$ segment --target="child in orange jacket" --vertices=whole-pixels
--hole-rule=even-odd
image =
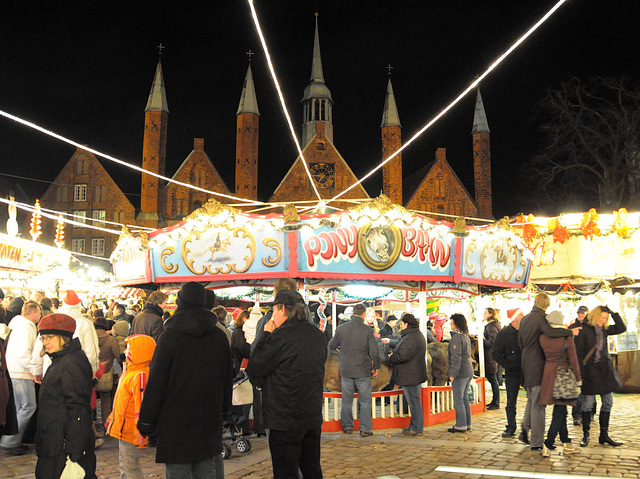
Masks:
[[[154,354],[156,343],[150,336],[142,335],[132,335],[125,340],[127,345],[125,353],[127,363],[126,370],[120,379],[114,399],[112,412],[110,416],[107,431],[112,437],[119,439],[119,452],[120,470],[122,477],[142,479],[143,475],[139,462],[139,453],[138,448],[145,448],[148,442],[137,430],[136,425],[149,372],[149,364]]]

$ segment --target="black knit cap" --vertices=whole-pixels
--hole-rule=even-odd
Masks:
[[[188,282],[183,285],[177,295],[176,304],[179,309],[201,309],[205,307],[206,299],[206,290],[200,283],[194,282]]]
[[[206,296],[205,309],[210,310],[214,307],[215,303],[216,296],[214,291],[206,289]]]
[[[73,317],[60,313],[55,313],[46,316],[39,321],[38,326],[38,331],[41,335],[46,334],[51,334],[69,337],[72,338],[76,328],[76,323]]]

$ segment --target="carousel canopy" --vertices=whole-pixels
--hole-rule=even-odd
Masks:
[[[382,196],[352,209],[335,213],[299,215],[294,207],[287,207],[284,214],[257,215],[244,213],[211,200],[178,224],[138,237],[124,231],[111,257],[116,281],[120,284],[202,282],[209,282],[208,287],[224,286],[269,286],[280,277],[299,278],[310,289],[328,288],[359,282],[398,289],[425,290],[429,284],[467,291],[475,291],[468,284],[517,289],[527,283],[532,256],[513,232],[500,226],[478,228],[431,219],[409,212]]]

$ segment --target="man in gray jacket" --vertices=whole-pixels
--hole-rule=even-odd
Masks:
[[[545,356],[539,341],[542,334],[554,338],[572,335],[571,330],[560,328],[552,328],[546,320],[545,311],[550,305],[549,296],[544,293],[540,293],[535,297],[534,306],[531,312],[522,318],[518,335],[518,342],[522,352],[523,385],[527,393],[527,402],[522,423],[522,431],[519,438],[529,445],[527,430],[531,431],[530,444],[532,450],[542,450],[545,428],[545,406],[539,404],[540,387],[545,365]]]
[[[334,336],[329,343],[329,348],[333,350],[340,349],[340,369],[342,396],[342,404],[341,417],[343,432],[349,434],[353,432],[353,414],[352,407],[354,395],[356,388],[360,397],[359,426],[360,436],[365,437],[372,436],[372,421],[371,378],[377,375],[380,364],[379,352],[372,328],[364,324],[364,318],[366,309],[363,304],[356,304],[353,309],[353,315],[350,321],[343,324],[338,327]]]

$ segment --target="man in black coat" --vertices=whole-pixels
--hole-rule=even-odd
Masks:
[[[519,308],[506,311],[511,321],[510,324],[503,328],[497,333],[492,350],[492,358],[504,369],[507,400],[506,410],[507,424],[505,430],[502,434],[502,437],[510,437],[514,436],[516,429],[516,407],[518,395],[522,381],[521,351],[518,341],[518,332],[523,313]]]
[[[205,310],[205,289],[200,283],[191,282],[183,285],[176,300],[177,311],[164,325],[165,331],[160,337],[151,363],[149,377],[139,415],[138,429],[144,437],[157,431],[157,445],[156,462],[165,463],[168,477],[189,477],[192,471],[197,471],[197,477],[206,478],[223,477],[222,444],[223,413],[231,407],[232,383],[232,370],[230,349],[226,336],[215,325],[217,319],[213,313]]]
[[[356,304],[353,308],[353,313],[351,320],[339,326],[329,344],[329,348],[333,350],[340,348],[340,355],[339,360],[342,397],[341,420],[344,433],[349,434],[353,431],[353,412],[350,406],[353,402],[353,398],[356,388],[359,394],[360,414],[360,436],[364,437],[373,436],[371,412],[372,408],[371,391],[371,378],[377,375],[380,365],[380,358],[379,349],[372,328],[364,324],[364,318],[366,310],[364,304]]]
[[[274,479],[298,477],[298,468],[305,479],[322,478],[320,459],[323,395],[324,367],[327,355],[326,339],[323,332],[307,321],[304,299],[297,291],[283,290],[277,293],[271,319],[265,325],[264,332],[251,355],[247,370],[252,381],[256,379],[263,384],[263,410],[264,426],[269,429],[269,445],[271,453]]]
[[[168,295],[160,291],[153,291],[145,303],[143,312],[136,315],[132,323],[130,335],[139,334],[143,334],[152,337],[157,343],[161,334],[164,332],[163,319],[164,309],[167,307]]]

